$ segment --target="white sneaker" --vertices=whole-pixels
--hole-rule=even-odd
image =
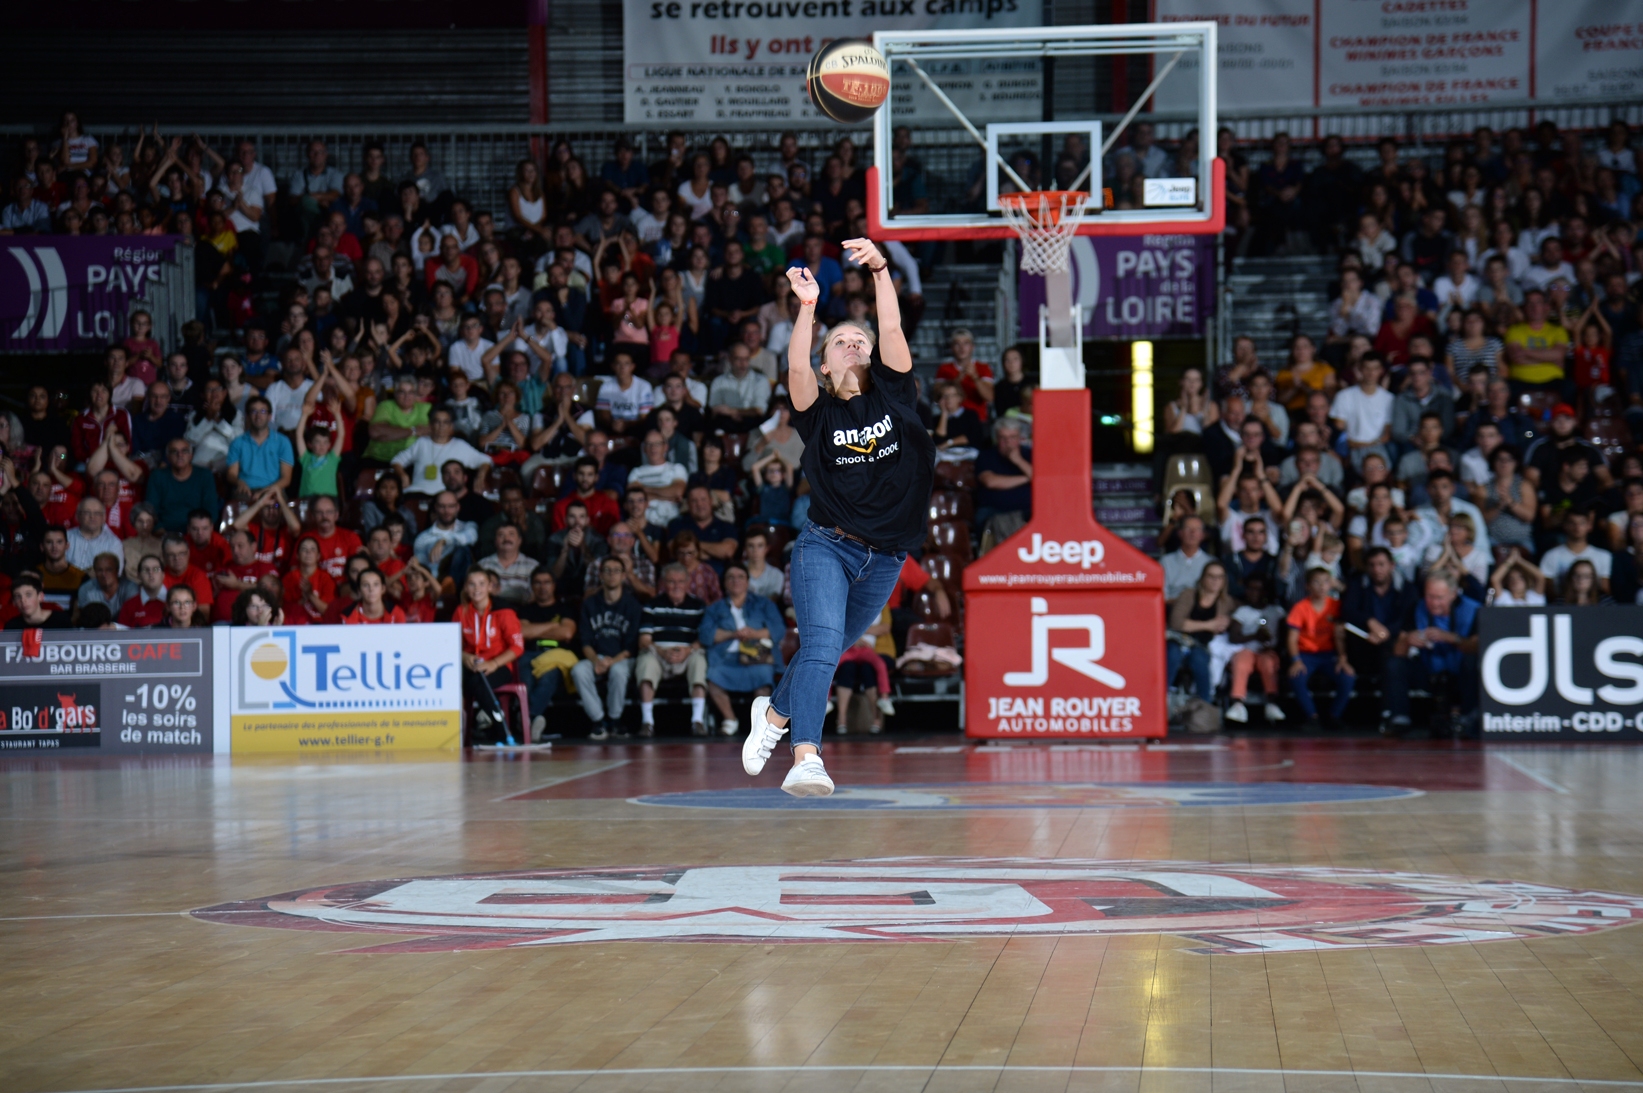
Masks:
[[[750,733],[744,741],[742,752],[744,769],[750,776],[761,773],[773,750],[787,732],[787,727],[777,727],[769,723],[767,716],[771,703],[769,697],[758,697],[752,704]]]
[[[1264,711],[1265,717],[1268,722],[1281,722],[1286,720],[1286,716],[1280,705],[1274,702],[1269,702],[1265,704]]]
[[[788,773],[782,785],[784,792],[797,797],[817,797],[831,795],[834,791],[834,783],[828,775],[819,755],[808,755],[796,764]]]
[[[721,720],[720,725],[721,736],[732,737],[738,734],[739,730],[739,723],[733,718],[726,718]]]
[[[895,716],[896,711],[892,700],[889,696],[885,696],[878,699],[877,703],[877,707],[880,712],[886,716]]]
[[[1237,723],[1246,723],[1249,718],[1248,711],[1243,701],[1234,701],[1227,709],[1224,716],[1226,720]]]

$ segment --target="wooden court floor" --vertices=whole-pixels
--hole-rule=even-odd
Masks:
[[[827,752],[841,794],[825,807],[788,806],[773,768],[750,789],[733,745],[589,746],[454,760],[0,759],[0,1092],[158,1089],[448,1093],[664,1091],[1011,1091],[1505,1093],[1643,1088],[1643,929],[1628,924],[1643,915],[1643,753],[1631,748],[1262,741],[1152,748],[967,747],[950,738],[844,741]]]

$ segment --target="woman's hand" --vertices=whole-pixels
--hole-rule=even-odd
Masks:
[[[813,306],[818,302],[820,294],[820,286],[809,269],[802,265],[787,269],[787,277],[795,295],[802,305]]]
[[[844,241],[842,246],[850,263],[864,267],[871,273],[876,273],[884,268],[888,263],[872,241],[865,238],[856,238]]]

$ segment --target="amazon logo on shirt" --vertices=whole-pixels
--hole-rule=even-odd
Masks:
[[[887,413],[880,421],[860,429],[835,430],[832,437],[832,444],[866,455],[872,454],[879,449],[879,441],[893,431],[892,417]]]

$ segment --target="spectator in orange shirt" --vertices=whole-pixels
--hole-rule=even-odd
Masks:
[[[165,572],[164,580],[167,590],[180,585],[186,585],[193,592],[196,605],[203,603],[208,604],[213,602],[214,592],[211,579],[204,571],[190,563],[189,541],[169,535],[162,542],[161,554]]]
[[[511,665],[525,650],[517,615],[510,609],[492,607],[492,575],[476,568],[469,571],[463,587],[463,601],[452,617],[461,626],[464,697],[475,709],[474,740],[486,743],[498,733],[512,742],[511,734],[507,732],[502,710],[493,688],[516,682]]]
[[[1336,692],[1329,716],[1332,724],[1338,723],[1351,697],[1355,683],[1355,673],[1346,657],[1339,602],[1331,593],[1332,575],[1327,568],[1317,567],[1308,571],[1306,578],[1307,597],[1294,605],[1288,616],[1288,647],[1292,661],[1289,671],[1298,704],[1304,714],[1303,731],[1318,729],[1317,711],[1309,686],[1312,676],[1321,675],[1329,678]]]

